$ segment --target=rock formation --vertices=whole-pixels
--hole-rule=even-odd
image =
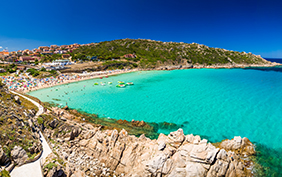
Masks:
[[[100,130],[100,128],[86,123],[75,122],[68,120],[61,124],[58,118],[58,126],[54,129],[44,129],[44,133],[49,139],[56,152],[66,165],[65,168],[52,167],[53,173],[63,169],[67,176],[79,176],[78,174],[85,176],[105,176],[109,175],[122,176],[121,175],[138,177],[149,176],[165,176],[169,177],[180,176],[231,176],[248,176],[251,172],[247,169],[248,161],[246,157],[255,153],[252,143],[246,138],[236,137],[232,140],[223,141],[217,148],[205,139],[201,139],[200,136],[191,134],[185,136],[182,129],[172,132],[168,135],[160,134],[158,138],[154,140],[149,139],[142,135],[139,138],[133,135],[129,135],[125,129],[119,132],[116,130]],[[69,117],[69,112],[64,111],[63,116]],[[55,121],[51,118],[50,121]]]
[[[34,124],[35,118],[34,118],[36,111],[37,107],[25,100],[18,96],[11,94],[6,87],[3,86],[0,81],[0,115],[1,113],[0,122],[0,171],[11,171],[15,165],[21,165],[27,162],[31,161],[38,155],[40,155],[42,148],[39,138],[38,130]]]
[[[25,162],[28,158],[28,156],[26,152],[23,148],[19,146],[15,146],[11,152],[12,159],[19,165],[21,165],[25,163]]]

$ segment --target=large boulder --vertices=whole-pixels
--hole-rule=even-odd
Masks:
[[[172,146],[176,148],[177,148],[182,144],[185,139],[185,137],[182,129],[178,129],[177,131],[173,132],[172,132],[168,135],[169,141],[170,139],[169,144]]]
[[[69,140],[72,140],[76,137],[81,133],[81,129],[78,127],[74,127],[76,128],[73,128],[70,134]]]
[[[53,119],[49,124],[49,125],[52,129],[56,128],[59,122],[57,119]]]
[[[159,155],[155,157],[146,164],[146,170],[155,175],[156,175],[156,172],[163,167],[165,162],[166,162],[167,158],[168,157],[164,154],[159,154]]]
[[[236,151],[243,155],[253,155],[255,154],[255,150],[253,144],[248,140],[250,139],[246,138],[247,137],[242,138],[239,136],[235,136],[234,139],[230,140],[226,140],[224,141],[220,144],[220,148],[222,148],[226,150]]]
[[[28,158],[28,156],[26,152],[23,148],[19,146],[15,146],[11,152],[11,156],[14,161],[19,165],[21,165],[25,163]]]

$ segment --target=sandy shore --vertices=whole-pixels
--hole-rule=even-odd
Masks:
[[[16,91],[22,93],[26,93],[37,90],[45,88],[49,88],[55,86],[71,83],[75,82],[79,82],[80,81],[93,79],[103,77],[117,75],[126,73],[135,72],[139,70],[137,69],[132,69],[132,70],[116,72],[107,74],[96,75],[94,76],[90,76],[84,75],[86,76],[81,76],[81,78],[73,80],[67,80],[60,83],[52,84],[47,84],[43,85],[28,89],[29,90],[20,91]],[[90,72],[89,75],[91,74]]]
[[[80,78],[72,80],[63,80],[62,82],[58,83],[51,83],[38,86],[31,88],[22,91],[18,90],[17,91],[22,93],[26,93],[40,89],[47,88],[55,86],[60,85],[86,80],[93,79],[101,77],[111,76],[116,75],[138,71],[142,71],[144,70],[137,69],[133,69],[131,70],[125,71],[121,71],[104,74],[98,75],[90,75],[94,73],[88,73],[84,75],[83,74],[77,75],[81,77]],[[189,67],[181,66],[182,67],[176,66],[168,66],[155,69],[152,70],[169,70],[188,69],[199,69],[204,68],[217,69],[224,68],[228,69],[237,68],[256,67],[272,67],[280,65],[282,65],[282,64],[276,63],[272,63],[270,64],[265,64],[261,65],[255,64],[246,65],[242,64],[232,65],[213,65],[209,66],[201,65],[193,65],[193,67]]]

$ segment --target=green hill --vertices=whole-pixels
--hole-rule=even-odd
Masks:
[[[107,41],[98,43],[93,43],[86,46],[82,46],[71,53],[74,59],[86,59],[91,57],[96,56],[101,60],[124,59],[128,61],[127,65],[134,63],[143,68],[154,68],[163,65],[193,64],[191,65],[200,64],[210,65],[221,64],[263,64],[270,63],[259,56],[249,53],[242,52],[230,51],[223,49],[218,48],[214,48],[194,43],[190,44],[185,43],[167,42],[163,42],[150,40],[138,39],[122,39],[120,40]],[[123,56],[127,54],[135,54],[137,58],[126,58]]]

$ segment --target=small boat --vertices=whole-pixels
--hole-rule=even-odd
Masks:
[[[109,85],[113,84],[111,83],[113,82],[108,82]]]
[[[119,84],[115,86],[121,88],[123,88],[127,86],[124,84]]]
[[[108,78],[108,76],[104,76],[107,78]]]
[[[129,82],[125,84],[129,85],[134,85],[134,83],[132,82]]]
[[[105,83],[102,83],[101,81],[100,85],[105,86]]]
[[[118,81],[119,84],[124,84],[124,81]]]
[[[103,77],[100,77],[100,79],[103,79]]]
[[[95,85],[100,85],[97,83],[97,82],[93,84]]]

